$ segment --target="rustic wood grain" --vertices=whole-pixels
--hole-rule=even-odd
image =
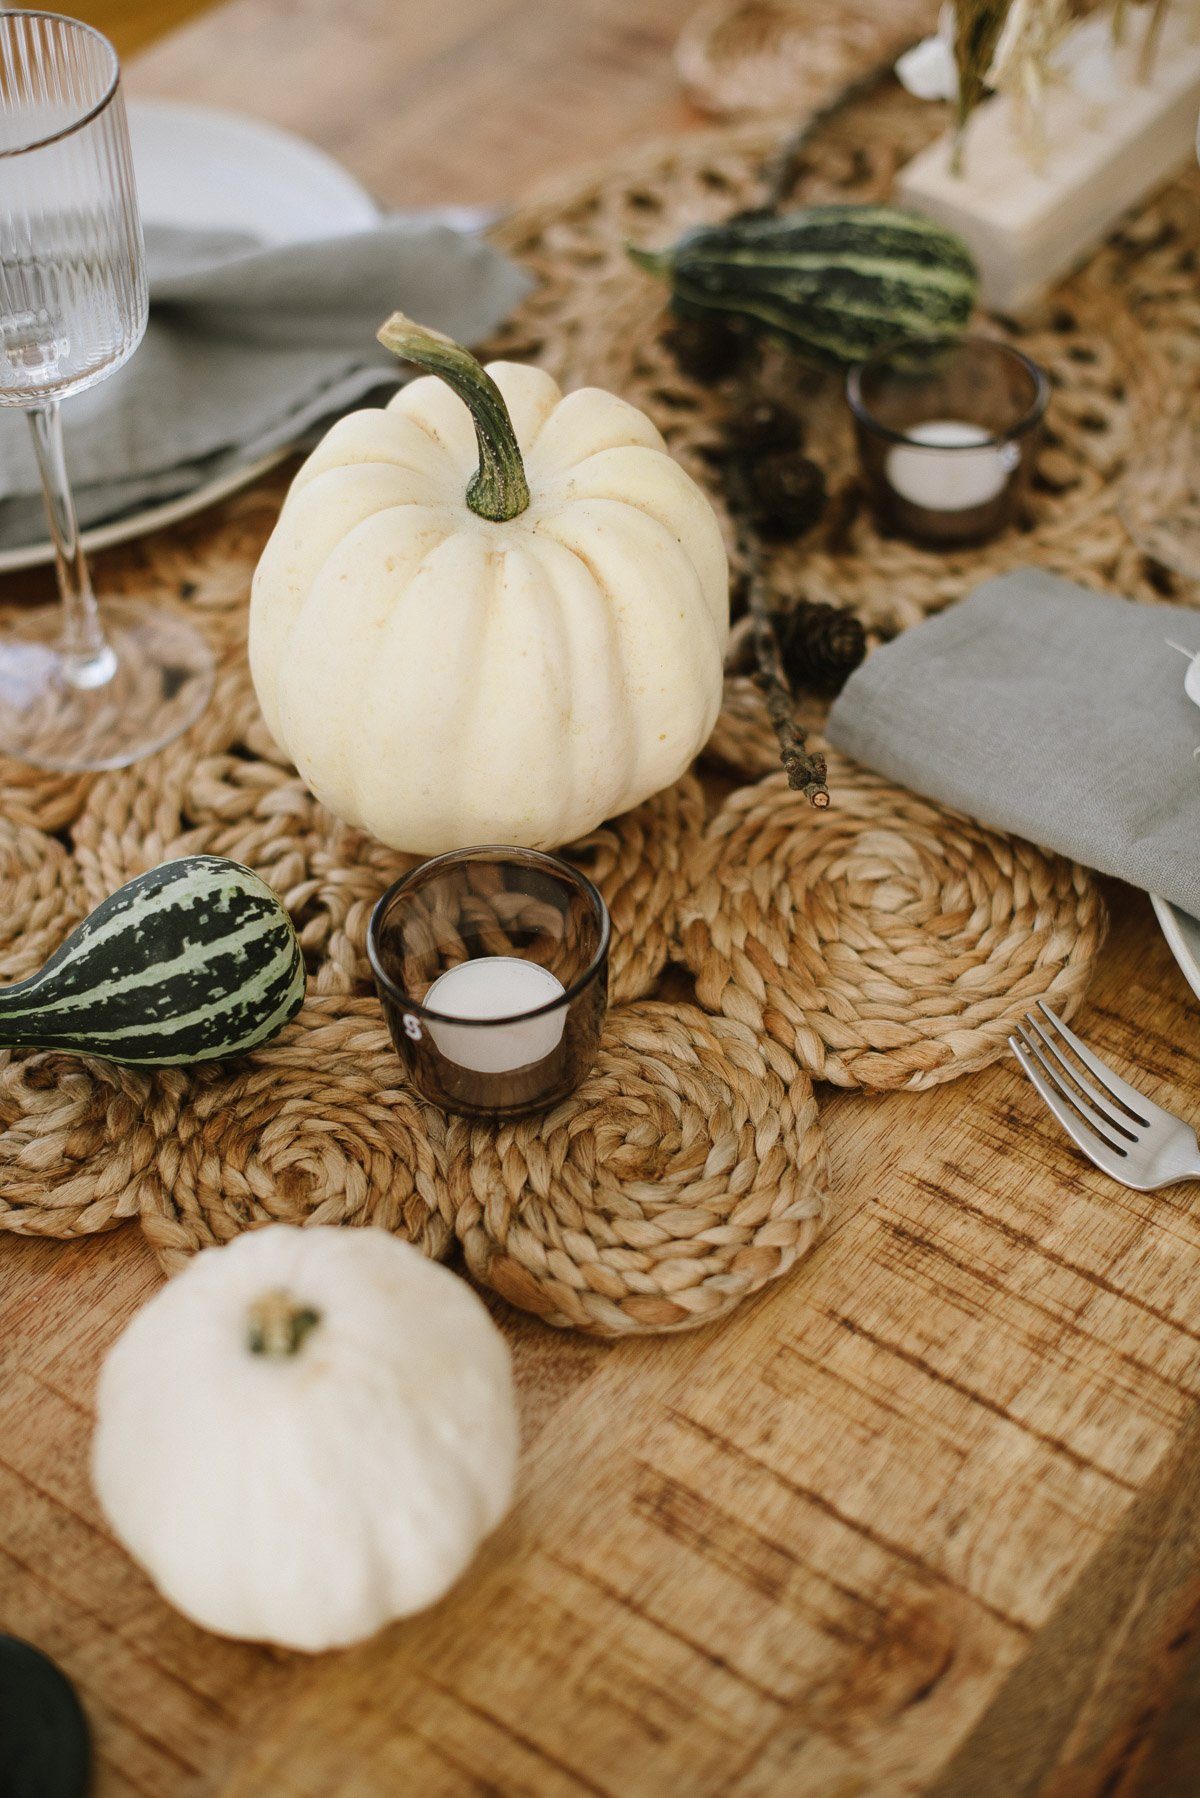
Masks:
[[[1200,1616],[1199,1333],[1188,1297],[1200,1270],[1200,1227],[1182,1194],[1131,1196],[1076,1161],[1014,1070],[1001,1066],[956,1089],[870,1101],[845,1094],[828,1106],[839,1203],[831,1237],[799,1274],[716,1330],[678,1339],[608,1346],[559,1335],[498,1308],[518,1356],[527,1443],[520,1504],[460,1590],[434,1612],[347,1654],[312,1661],[216,1641],[171,1614],[106,1536],[85,1478],[91,1392],[100,1353],[157,1278],[132,1233],[75,1244],[4,1243],[5,1325],[0,1361],[0,1545],[6,1624],[54,1652],[83,1688],[102,1754],[101,1793],[354,1794],[480,1791],[702,1793],[1131,1791],[1156,1717],[1169,1703]],[[1190,1007],[1141,896],[1117,893],[1118,926],[1085,1028],[1105,1052],[1142,1056],[1154,1097],[1195,1107]]]
[[[109,37],[122,59],[128,58],[148,44],[206,9],[211,0],[76,0],[72,15],[92,25]]]
[[[670,51],[693,0],[580,0],[549,6],[542,0],[399,0],[228,0],[226,4],[149,48],[129,69],[130,91],[235,106],[312,137],[337,156],[387,203],[401,207],[438,200],[498,206],[557,168],[599,157],[614,146],[686,124],[693,116],[675,81]]]
[[[162,1604],[104,1530],[86,1473],[94,1385],[101,1354],[159,1278],[136,1230],[76,1243],[0,1241],[0,1591],[3,1626],[47,1648],[78,1683],[96,1731],[99,1798],[367,1798],[504,1792],[762,1798],[779,1794],[1112,1795],[1195,1791],[1193,1640],[1200,1618],[1200,1227],[1192,1192],[1129,1195],[1080,1162],[1013,1067],[922,1095],[832,1097],[827,1108],[837,1199],[829,1237],[797,1274],[716,1329],[680,1338],[605,1344],[558,1335],[495,1304],[517,1358],[527,1444],[518,1506],[458,1591],[433,1612],[346,1654],[312,1659],[223,1642],[194,1629]],[[665,52],[691,1],[593,0],[552,10],[526,0],[445,0],[437,8],[370,0],[233,0],[154,48],[133,70],[134,89],[235,104],[310,132],[394,202],[498,200],[557,164],[685,119]],[[1139,1065],[1152,1096],[1198,1115],[1195,1010],[1140,895],[1115,891],[1116,926],[1082,1028],[1101,1051]]]

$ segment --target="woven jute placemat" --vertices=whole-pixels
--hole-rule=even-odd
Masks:
[[[731,795],[712,821],[681,931],[681,947],[702,1004],[782,1043],[814,1078],[842,1086],[919,1089],[972,1072],[999,1057],[1018,1019],[1040,998],[1069,1015],[1080,1002],[1105,930],[1104,909],[1092,877],[1074,864],[959,817],[828,752],[830,778],[838,803],[814,828],[805,801],[776,773]]]
[[[811,1246],[825,1201],[824,1159],[810,1076],[865,1085],[923,1085],[1001,1054],[1006,1020],[1038,994],[1071,1011],[1101,940],[1101,906],[1087,874],[927,806],[835,761],[829,812],[801,808],[775,773],[775,748],[752,682],[733,674],[708,760],[748,786],[719,803],[693,776],[567,851],[602,887],[617,925],[612,1007],[596,1074],[556,1113],[499,1131],[434,1115],[405,1088],[370,990],[364,938],[374,900],[410,863],[327,814],[270,741],[255,704],[244,653],[249,580],[285,489],[277,475],[207,518],[104,558],[106,589],[156,590],[206,629],[220,662],[214,704],[187,737],[129,770],[90,777],[47,776],[0,760],[0,980],[25,976],[91,905],[149,865],[199,848],[237,858],[263,874],[295,918],[309,972],[309,1002],[279,1041],[231,1066],[149,1076],[63,1056],[10,1052],[0,1056],[0,1230],[62,1237],[109,1229],[136,1214],[165,1265],[264,1220],[384,1222],[436,1256],[460,1244],[471,1272],[556,1323],[607,1334],[684,1328],[710,1320],[792,1266]],[[794,398],[831,480],[824,522],[772,566],[777,588],[856,607],[877,637],[905,627],[998,570],[1028,560],[1147,599],[1172,589],[1131,547],[1117,518],[1115,485],[1137,442],[1129,353],[1167,379],[1180,341],[1192,342],[1198,181],[1169,189],[1022,327],[999,325],[1048,366],[1054,383],[1050,438],[1023,526],[984,550],[935,555],[880,535],[860,503],[836,391],[776,357],[765,359],[761,380]],[[541,279],[495,348],[536,358],[572,386],[593,380],[627,394],[653,416],[684,463],[717,498],[712,455],[729,395],[680,375],[661,339],[664,293],[627,262],[622,242],[666,243],[688,225],[754,203],[780,127],[757,124],[639,149],[518,209],[498,235]],[[805,152],[797,192],[804,200],[882,196],[895,167],[941,125],[937,115],[885,84],[825,125]],[[699,1010],[657,998],[670,955],[692,966]],[[864,62],[858,14],[845,72]]]
[[[164,1089],[139,1072],[61,1055],[5,1053],[0,1062],[0,1231],[65,1239],[107,1230],[138,1215],[151,1192],[157,1145],[176,1125],[180,1099],[178,1087]]]
[[[179,1097],[174,1122],[157,1140],[154,1161],[142,1179],[139,1208],[144,1232],[169,1272],[199,1248],[228,1241],[247,1227],[274,1222],[375,1225],[401,1234],[435,1259],[444,1255],[452,1239],[440,1121],[404,1084],[398,1060],[374,1001],[313,997],[286,1034],[240,1062],[159,1076],[159,1087]]]
[[[648,1001],[611,1013],[595,1072],[578,1091],[547,1117],[496,1129],[453,1121],[449,1131],[448,1183],[455,1224],[472,1273],[514,1303],[557,1325],[608,1335],[677,1331],[711,1322],[792,1266],[813,1241],[827,1202],[827,1157],[811,1083],[760,1031],[687,1007]]]

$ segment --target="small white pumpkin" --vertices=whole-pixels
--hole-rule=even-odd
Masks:
[[[671,457],[657,428],[633,405],[595,388],[564,395],[545,371],[506,362],[483,369],[464,349],[396,314],[378,335],[396,354],[434,371],[400,391],[385,409],[358,410],[335,424],[297,474],[253,580],[249,636],[251,671],[266,723],[315,793],[335,814],[398,849],[429,855],[485,841],[548,849],[576,838],[677,780],[704,744],[719,711],[728,620],[728,566],[720,530],[708,498]]]
[[[198,1624],[221,1634],[311,1651],[343,1646],[432,1603],[457,1579],[511,1502],[519,1446],[509,1349],[476,1295],[462,1280],[381,1229],[296,1228],[276,1224],[201,1253],[136,1314],[108,1354],[101,1373],[93,1457],[94,1486],[115,1533],[172,1604]]]

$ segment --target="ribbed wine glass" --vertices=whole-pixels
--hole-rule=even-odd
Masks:
[[[30,421],[56,561],[62,605],[17,610],[0,632],[0,752],[56,770],[122,767],[168,742],[194,720],[211,696],[214,661],[202,636],[185,622],[143,600],[119,599],[98,608],[80,543],[63,448],[59,401],[104,380],[127,360],[145,333],[148,306],[141,231],[117,57],[107,39],[83,22],[46,12],[0,11],[0,405],[23,409]]]

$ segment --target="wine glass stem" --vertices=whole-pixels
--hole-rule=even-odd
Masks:
[[[28,411],[54,552],[63,612],[61,650],[64,677],[77,688],[96,688],[111,680],[116,669],[116,656],[106,640],[81,543],[76,513],[66,468],[59,402],[53,401]]]

